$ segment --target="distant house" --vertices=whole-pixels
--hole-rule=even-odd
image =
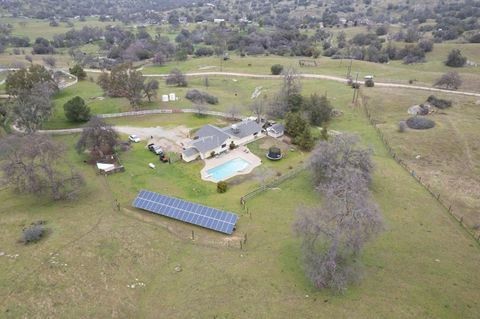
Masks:
[[[215,18],[214,21],[214,23],[220,23],[225,22],[225,19],[219,18]]]
[[[283,136],[284,134],[284,125],[282,124],[277,123],[267,128],[267,134],[272,137],[277,138],[279,138]]]
[[[261,137],[262,127],[255,121],[249,120],[245,120],[224,128],[220,128],[213,125],[206,125],[196,132],[193,140],[185,148],[182,153],[182,157],[184,161],[189,162],[198,158],[205,159],[212,156],[212,154],[219,154],[228,151],[232,142],[236,145],[244,145],[249,143],[260,137]]]

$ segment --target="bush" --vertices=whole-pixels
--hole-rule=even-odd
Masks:
[[[218,104],[218,98],[205,92],[202,92],[196,89],[192,89],[187,92],[186,97],[189,100],[195,103],[203,103],[214,104]]]
[[[73,66],[75,67],[69,69],[69,72],[73,75],[77,76],[78,80],[84,80],[87,76],[87,74],[81,66],[77,64],[77,65]]]
[[[415,116],[408,119],[407,119],[406,123],[408,127],[412,129],[423,130],[430,129],[434,127],[435,126],[435,122],[431,120],[424,117]]]
[[[228,189],[228,185],[227,182],[223,181],[221,181],[217,183],[217,192],[220,193],[226,193]]]
[[[82,98],[77,96],[65,103],[63,107],[64,109],[65,115],[68,120],[72,122],[87,122],[90,118],[90,109]]]
[[[173,69],[167,77],[166,80],[166,84],[180,87],[184,87],[188,86],[188,83],[185,76],[181,71],[177,69]]]
[[[436,98],[436,97],[432,95],[427,99],[427,102],[436,107],[440,109],[444,109],[448,108],[452,106],[452,101]]]
[[[272,64],[271,71],[272,75],[280,75],[282,73],[284,68],[283,65],[277,64],[273,65]]]
[[[21,239],[21,242],[25,244],[36,242],[38,241],[43,237],[45,233],[45,229],[43,225],[37,224],[35,224],[24,230],[23,231]]]
[[[466,64],[467,60],[467,58],[463,56],[460,50],[458,49],[453,49],[449,54],[446,62],[444,63],[448,66],[453,67],[462,67]]]
[[[404,121],[400,121],[398,127],[398,131],[401,133],[405,132],[407,129],[407,123]]]
[[[210,48],[205,47],[201,47],[195,50],[195,56],[199,57],[208,56],[212,56],[214,54],[214,50]]]

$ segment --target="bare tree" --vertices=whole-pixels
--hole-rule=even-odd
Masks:
[[[173,69],[167,77],[166,80],[166,84],[168,85],[172,85],[180,87],[186,87],[188,84],[185,76],[181,71],[177,69]]]
[[[230,116],[231,119],[237,119],[240,113],[240,110],[238,106],[234,105],[233,105],[228,108],[227,112]]]
[[[207,111],[208,111],[208,106],[206,104],[202,103],[196,103],[194,106],[194,107],[197,112],[197,116],[202,117],[200,116],[205,116]]]
[[[445,74],[440,78],[439,78],[435,84],[435,86],[440,87],[442,87],[448,89],[456,90],[462,85],[462,81],[458,72],[449,72]]]
[[[257,99],[255,99],[249,107],[249,109],[253,114],[256,118],[257,123],[260,123],[265,113],[266,105],[266,97],[267,96],[263,95],[263,98]]]
[[[108,124],[98,117],[92,117],[88,123],[83,128],[81,136],[76,145],[76,149],[78,153],[84,152],[85,150],[89,150],[91,154],[94,158],[100,158],[107,154],[112,154],[114,149],[117,144],[118,135],[111,125]]]
[[[157,91],[159,87],[159,82],[156,80],[151,80],[147,82],[144,85],[143,89],[145,97],[147,97],[148,101],[151,102],[151,99],[157,95]]]
[[[4,139],[0,140],[0,157],[3,161],[1,167],[4,174],[4,178],[11,182],[17,192],[41,195],[48,195],[55,200],[74,198],[78,193],[80,187],[84,182],[82,176],[73,169],[64,158],[64,148],[60,145],[54,142],[46,135],[30,134],[32,135],[11,135]]]
[[[291,67],[283,71],[283,83],[281,91],[286,97],[291,97],[291,96],[300,94],[301,92],[302,87],[299,79],[299,75],[295,69]]]
[[[323,193],[325,199],[321,207],[313,208],[300,208],[297,213],[297,219],[294,225],[295,232],[302,237],[302,243],[306,274],[314,283],[317,288],[330,288],[337,291],[344,291],[349,283],[353,282],[359,278],[361,269],[358,258],[365,243],[370,240],[382,230],[383,224],[378,206],[371,200],[368,187],[370,183],[373,169],[373,164],[370,157],[371,151],[358,148],[358,136],[345,134],[333,138],[331,142],[320,142],[313,154],[310,163],[316,189]]]
[[[269,111],[273,116],[278,117],[284,117],[288,112],[293,111],[298,111],[302,103],[301,89],[301,85],[298,74],[294,68],[288,68],[283,71],[283,81],[282,86],[279,92],[275,98]]]
[[[53,94],[51,87],[46,83],[36,83],[31,90],[25,89],[17,92],[17,95],[13,102],[12,112],[17,126],[19,128],[25,130],[26,133],[32,133],[38,130],[44,122],[50,118],[53,113],[53,103],[51,98]]]
[[[54,68],[56,65],[56,59],[52,56],[46,56],[48,57],[43,57],[43,60],[46,65],[51,68]]]
[[[355,134],[342,134],[336,136],[329,141],[320,141],[312,154],[310,162],[314,184],[318,187],[332,179],[338,174],[337,171],[342,171],[346,169],[354,169],[360,171],[366,181],[370,183],[372,174],[374,169],[374,165],[371,157],[372,149],[362,149],[358,147],[359,140],[359,136]]]

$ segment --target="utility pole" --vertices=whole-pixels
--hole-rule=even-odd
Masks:
[[[347,78],[349,78],[351,75],[351,71],[353,62],[353,58],[351,58],[350,64],[348,68],[347,74]]]
[[[353,94],[352,103],[355,103],[356,99],[357,97],[358,99],[358,77],[359,75],[357,71],[356,78],[355,82],[353,82],[354,93]]]

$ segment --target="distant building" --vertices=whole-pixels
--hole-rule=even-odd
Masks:
[[[204,159],[211,157],[212,153],[219,154],[228,151],[231,143],[233,142],[236,146],[247,144],[261,137],[262,127],[256,121],[248,120],[248,119],[224,128],[220,128],[213,125],[206,125],[196,132],[194,138],[182,152],[182,157],[184,161],[189,162],[199,158]]]
[[[214,21],[214,23],[220,23],[225,22],[225,19],[219,18],[215,18]]]

